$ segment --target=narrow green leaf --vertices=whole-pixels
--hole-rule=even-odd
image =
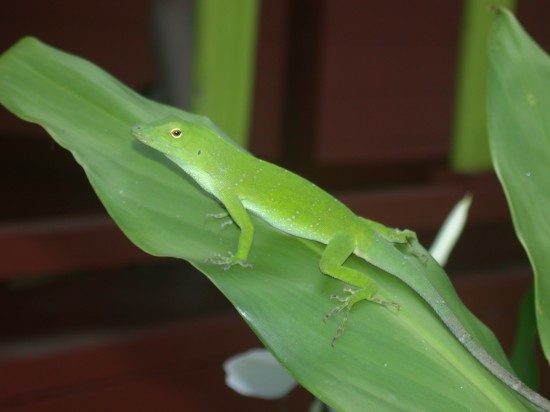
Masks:
[[[193,85],[191,100],[191,110],[209,117],[243,146],[247,146],[254,81],[255,54],[260,0],[209,0],[196,2],[196,34]]]
[[[341,319],[331,319],[324,324],[321,318],[335,306],[327,297],[342,292],[342,283],[321,274],[318,267],[322,245],[288,236],[255,219],[256,232],[250,259],[254,269],[235,267],[227,271],[203,262],[216,252],[223,253],[236,248],[239,231],[233,225],[221,231],[219,222],[207,220],[204,215],[222,211],[219,205],[163,156],[133,140],[129,129],[135,124],[175,115],[209,124],[208,120],[142,98],[90,63],[47,46],[32,38],[26,38],[0,57],[0,102],[15,114],[45,127],[57,142],[71,151],[82,166],[107,210],[130,239],[149,253],[186,259],[207,275],[233,303],[239,312],[280,361],[300,383],[323,401],[339,410],[353,411],[378,410],[414,411],[427,410],[529,410],[527,403],[483,368],[448,331],[426,303],[400,281],[354,257],[347,263],[370,274],[378,284],[380,298],[399,302],[401,309],[398,313],[378,305],[360,304],[355,307],[345,332],[334,348],[329,345]],[[507,365],[505,357],[494,337],[460,302],[441,268],[432,259],[426,265],[426,271],[445,299],[469,329],[503,365]],[[23,158],[21,167],[27,167]]]
[[[516,232],[529,257],[535,273],[535,310],[540,337],[546,357],[550,362],[550,171],[550,58],[528,35],[509,11],[501,10],[497,15],[491,35],[488,92],[489,133],[494,166],[504,189],[510,208]]]
[[[535,349],[538,334],[536,324],[536,319],[534,309],[534,288],[530,288],[523,298],[520,305],[514,345],[513,349],[510,355],[510,361],[522,381],[534,388],[538,388],[539,376],[539,371],[537,357],[537,352]]]
[[[463,3],[463,12],[457,72],[457,81],[451,157],[452,166],[457,172],[472,173],[490,169],[491,161],[487,132],[487,117],[485,101],[487,74],[487,41],[495,13],[491,10],[497,5],[514,9],[517,0],[467,0]]]

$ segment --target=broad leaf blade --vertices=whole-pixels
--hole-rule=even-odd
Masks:
[[[550,58],[525,32],[510,12],[503,10],[498,12],[491,35],[488,96],[489,132],[494,166],[504,189],[511,211],[516,232],[529,257],[535,273],[535,310],[540,337],[546,357],[550,362],[550,150]]]
[[[524,410],[526,403],[486,371],[447,330],[429,307],[401,282],[354,257],[348,263],[370,274],[378,283],[380,297],[400,303],[402,309],[397,313],[374,304],[357,304],[344,334],[333,349],[329,344],[340,319],[330,319],[325,325],[321,318],[334,307],[327,297],[341,292],[342,283],[320,274],[318,265],[322,245],[287,236],[255,219],[256,233],[250,259],[254,269],[236,267],[226,271],[204,263],[205,257],[235,249],[239,230],[233,226],[220,231],[218,222],[205,221],[205,213],[221,212],[220,207],[166,159],[154,151],[134,141],[130,134],[130,126],[174,114],[206,122],[207,120],[143,99],[88,62],[48,47],[33,39],[24,39],[0,58],[0,101],[9,109],[24,119],[38,123],[47,129],[56,141],[71,151],[82,166],[106,208],[129,238],[149,253],[187,259],[206,274],[232,302],[247,322],[300,383],[325,402],[341,410],[439,410],[443,404],[449,410]],[[463,307],[439,266],[431,261],[425,266],[428,274],[438,286],[444,298],[499,361],[506,364],[502,351],[491,333]]]

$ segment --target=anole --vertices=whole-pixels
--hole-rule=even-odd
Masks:
[[[332,297],[340,302],[327,317],[344,311],[344,318],[332,342],[342,334],[351,309],[357,303],[364,300],[387,306],[392,305],[399,309],[398,303],[385,301],[376,297],[376,285],[366,274],[345,265],[346,260],[353,254],[403,281],[427,302],[460,343],[492,373],[507,385],[542,409],[550,411],[550,402],[532,390],[497,362],[466,329],[422,271],[424,256],[413,231],[389,228],[379,223],[359,217],[338,200],[309,181],[283,168],[257,158],[202,123],[184,121],[177,118],[169,118],[145,125],[139,125],[132,128],[133,135],[144,144],[161,152],[189,175],[207,192],[217,198],[225,208],[233,222],[241,229],[236,252],[213,256],[209,261],[228,269],[235,265],[252,267],[247,260],[255,231],[249,214],[253,213],[275,228],[294,236],[319,242],[326,245],[319,262],[320,272],[346,283],[345,296]]]

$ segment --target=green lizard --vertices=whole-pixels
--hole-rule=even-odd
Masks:
[[[353,287],[344,289],[345,297],[332,297],[340,302],[326,318],[343,311],[345,316],[332,342],[342,334],[352,306],[363,300],[399,308],[399,304],[381,300],[376,297],[376,285],[368,276],[343,264],[353,254],[403,281],[427,302],[463,346],[500,380],[543,409],[550,410],[550,402],[531,390],[490,356],[477,340],[468,332],[422,271],[422,260],[426,258],[419,249],[415,233],[408,230],[402,231],[359,217],[336,199],[309,181],[289,171],[255,157],[231,141],[219,135],[203,124],[171,118],[150,124],[134,126],[132,133],[141,142],[161,152],[193,178],[202,188],[220,201],[233,221],[241,229],[236,253],[214,256],[209,261],[228,269],[234,265],[252,267],[247,258],[253,242],[254,229],[249,213],[253,213],[274,227],[290,235],[313,240],[326,245],[320,260],[320,271]],[[403,264],[404,259],[411,263]]]

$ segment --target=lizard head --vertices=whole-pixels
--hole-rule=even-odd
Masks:
[[[141,125],[137,125],[132,128],[132,134],[141,142],[169,156],[175,156],[183,160],[199,154],[204,150],[209,148],[211,142],[219,138],[216,134],[206,126],[196,122],[185,121],[175,117],[171,117],[147,124]]]

